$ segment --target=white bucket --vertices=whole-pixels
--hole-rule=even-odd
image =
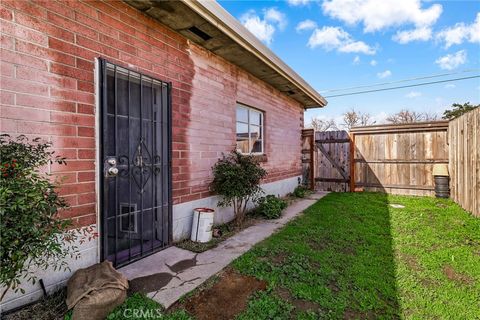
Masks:
[[[191,240],[197,242],[209,242],[212,238],[212,231],[214,214],[215,210],[208,208],[195,208],[194,211],[193,219],[192,223]]]

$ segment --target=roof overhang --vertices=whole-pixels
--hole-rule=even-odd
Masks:
[[[299,102],[306,108],[322,107],[328,104],[326,100],[302,78],[251,33],[246,28],[215,1],[197,1],[191,0],[173,1],[151,0],[123,0],[127,3],[150,16],[194,42],[222,57],[228,61],[244,69],[258,78],[268,83],[281,92]]]

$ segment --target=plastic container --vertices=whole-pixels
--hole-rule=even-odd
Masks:
[[[210,208],[195,208],[194,211],[193,219],[192,223],[191,240],[195,242],[209,242],[212,238],[212,231],[214,215],[214,210]]]

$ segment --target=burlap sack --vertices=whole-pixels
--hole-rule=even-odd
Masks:
[[[126,292],[128,288],[128,280],[120,273],[114,269],[110,261],[105,261],[87,268],[77,270],[67,283],[67,297],[66,302],[68,309],[73,309],[73,315],[72,320],[103,320],[114,308],[123,303],[126,297]]]

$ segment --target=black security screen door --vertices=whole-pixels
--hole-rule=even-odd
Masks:
[[[100,59],[101,71],[100,78],[101,90],[102,138],[101,149],[102,171],[102,224],[101,228],[102,242],[102,257],[113,262],[114,266],[121,266],[155,252],[169,244],[171,240],[171,173],[170,169],[171,157],[171,121],[170,84],[151,78]]]

